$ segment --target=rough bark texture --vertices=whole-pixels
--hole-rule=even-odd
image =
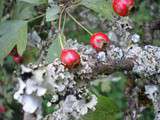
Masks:
[[[115,45],[111,44],[106,46],[101,52],[97,52],[89,46],[84,45],[72,40],[69,40],[66,45],[66,48],[73,49],[79,52],[81,56],[81,64],[75,68],[71,70],[66,69],[59,59],[57,59],[52,63],[48,65],[40,65],[36,66],[32,65],[26,66],[31,69],[33,74],[38,70],[45,70],[45,77],[40,78],[43,80],[39,84],[45,85],[50,84],[46,88],[52,89],[54,95],[58,95],[58,100],[54,101],[53,104],[56,103],[59,107],[60,113],[63,108],[60,103],[65,100],[70,94],[76,97],[80,97],[82,99],[86,99],[86,96],[83,96],[79,91],[84,86],[83,90],[88,90],[85,88],[90,80],[94,80],[97,76],[97,75],[104,74],[108,75],[113,73],[117,71],[124,71],[127,76],[128,74],[128,80],[133,82],[133,84],[129,86],[126,91],[126,95],[128,98],[128,108],[125,115],[126,120],[138,120],[138,115],[141,111],[139,110],[138,99],[138,94],[141,90],[136,81],[140,79],[144,81],[143,85],[152,83],[153,85],[157,85],[160,83],[159,79],[160,67],[160,47],[153,46],[149,45],[143,46],[139,46],[135,44],[128,47],[124,46],[120,47],[122,45]],[[158,20],[145,25],[145,36],[148,44],[152,39],[151,35],[152,31],[160,29],[160,21]],[[156,101],[151,99],[153,103],[155,110],[155,120],[159,120],[159,109],[160,111],[159,102],[159,93],[157,98],[156,96]],[[115,33],[122,33],[121,38],[128,39],[129,33],[126,33],[126,30],[120,26],[114,28],[114,31],[118,31]],[[58,112],[55,114],[51,114],[47,120],[60,120],[56,115],[60,117]],[[66,114],[59,114],[65,118],[61,120],[67,120],[68,116],[64,115]],[[116,20],[117,24],[123,23],[124,20]],[[115,43],[119,43],[117,38]],[[80,86],[76,84],[83,83]],[[35,81],[39,81],[36,78]],[[26,94],[25,92],[22,94]],[[66,75],[67,72],[67,77]],[[67,80],[67,85],[66,83]]]
[[[79,99],[83,100],[87,100],[89,95],[87,91],[87,85],[89,81],[94,80],[97,76],[101,74],[105,74],[109,75],[117,71],[124,71],[129,77],[129,79],[132,79],[135,84],[133,84],[128,92],[126,92],[128,99],[128,104],[129,108],[126,114],[126,120],[130,119],[132,120],[136,120],[139,112],[138,99],[138,93],[140,90],[138,87],[134,86],[137,83],[135,81],[138,79],[146,79],[146,83],[150,78],[156,81],[158,80],[154,77],[160,73],[160,48],[155,46],[145,45],[147,46],[139,46],[136,44],[124,49],[125,48],[116,47],[115,45],[111,44],[104,47],[103,51],[97,52],[90,46],[81,44],[80,45],[77,41],[69,40],[66,45],[66,48],[74,49],[80,54],[81,58],[81,64],[75,68],[71,69],[66,69],[59,59],[56,59],[53,63],[46,65],[28,65],[27,68],[23,67],[21,75],[20,80],[24,81],[24,84],[29,87],[22,93],[18,96],[24,95],[24,96],[29,94],[26,92],[31,86],[26,85],[32,83],[31,79],[32,80],[37,82],[38,86],[37,91],[40,86],[49,89],[53,92],[53,96],[58,96],[58,98],[54,101],[51,102],[59,106],[58,112],[53,113],[53,117],[51,114],[51,120],[67,120],[71,117],[76,117],[82,115],[77,112],[75,116],[75,110],[80,108],[74,108],[74,112],[73,116],[71,113],[64,112],[66,110],[67,104],[74,100],[74,102],[79,102]],[[32,75],[26,78],[22,77],[27,73],[32,73]],[[32,97],[37,95],[33,92]],[[94,108],[95,102],[94,101],[92,106]],[[85,103],[84,106],[86,107],[88,103]],[[93,97],[90,96],[91,102]],[[65,110],[64,109],[65,106]]]

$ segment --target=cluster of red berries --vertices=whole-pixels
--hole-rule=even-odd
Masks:
[[[113,8],[116,13],[120,16],[127,16],[132,8],[133,8],[135,2],[133,1],[135,0],[113,0],[112,3]]]
[[[79,64],[80,64],[80,56],[75,50],[69,49],[64,49],[63,51],[62,49],[61,56],[61,60],[64,65],[68,68],[72,68]],[[104,45],[105,44],[110,42],[110,41],[107,35],[101,32],[100,32],[93,34],[90,39],[90,45],[95,49],[98,51],[102,50],[102,49]]]
[[[11,56],[12,56],[14,62],[18,64],[22,63],[23,59],[23,57],[19,55],[16,47],[15,46],[9,54]]]
[[[61,60],[64,65],[68,68],[72,68],[79,64],[80,64],[80,56],[75,50],[69,49],[64,49],[63,51],[62,49],[61,56]],[[112,5],[115,12],[120,16],[127,16],[132,8],[133,8],[134,4],[134,0],[112,0]],[[90,39],[90,44],[92,47],[98,51],[102,50],[103,47],[105,43],[109,43],[110,41],[107,35],[101,32],[99,32],[94,34],[93,34]]]
[[[79,64],[80,64],[80,56],[75,50],[69,49],[63,49],[61,53],[61,60],[64,65],[68,68],[72,68]],[[127,16],[132,8],[133,8],[134,4],[134,0],[113,0],[112,3],[113,8],[116,13],[121,16]],[[102,50],[103,47],[105,43],[109,43],[110,41],[107,35],[101,32],[99,32],[94,34],[93,34],[90,39],[90,43],[92,47],[98,51]],[[14,61],[19,64],[20,63],[22,62],[22,58],[18,53],[16,48],[14,48],[11,52],[10,54],[13,58]]]

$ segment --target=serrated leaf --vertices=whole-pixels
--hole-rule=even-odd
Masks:
[[[48,54],[46,59],[49,63],[54,62],[52,61],[56,58],[59,58],[60,56],[60,54],[62,50],[60,42],[60,38],[64,44],[65,36],[62,34],[58,34],[54,40],[53,41],[51,45],[48,50]]]
[[[119,110],[117,106],[116,105],[113,100],[109,99],[109,98],[104,96],[100,96],[99,98],[98,96],[98,103],[96,107],[96,110],[92,112],[90,112],[81,119],[82,120],[116,120],[115,115]]]
[[[24,21],[17,20],[13,20],[11,21],[6,21],[0,24],[0,52],[1,50],[0,55],[0,64],[4,63],[3,62],[4,57],[6,57],[11,50],[12,50],[15,45],[17,45],[17,49],[19,54],[20,54],[21,56],[24,51],[26,47],[27,41],[27,23]]]
[[[18,19],[23,20],[29,19],[36,15],[36,11],[34,9],[34,5],[29,3],[21,2],[17,2],[14,8],[13,17],[14,19]]]
[[[108,19],[109,20],[111,20],[113,11],[112,7],[111,0],[106,0],[108,1],[104,0],[83,0],[81,1],[81,5],[82,5],[94,11],[99,14],[99,15],[104,17]]]
[[[60,9],[58,5],[53,5],[52,7],[48,8],[47,7],[46,16],[46,21],[52,21],[57,19],[58,18],[58,14],[60,11]]]
[[[44,4],[48,3],[48,0],[19,0],[17,1],[22,1],[32,4],[41,5],[39,4]]]

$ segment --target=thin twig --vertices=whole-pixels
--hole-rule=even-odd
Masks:
[[[61,28],[62,18],[63,13],[66,7],[63,7],[59,16],[58,27],[59,32],[61,32]]]
[[[40,18],[45,16],[47,14],[44,14],[46,13],[42,14],[31,19],[27,21],[28,23]]]
[[[82,28],[89,34],[92,35],[92,33],[79,22],[67,11],[66,12],[70,18]]]
[[[61,11],[59,18],[58,25],[59,23],[58,28],[59,33],[62,33],[61,29],[62,17],[63,13],[66,8],[66,6],[64,6]],[[62,40],[61,35],[58,35],[60,44],[62,49],[64,48]],[[64,29],[64,28],[63,27],[63,29]]]

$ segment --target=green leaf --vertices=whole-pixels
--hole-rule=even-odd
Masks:
[[[113,100],[109,99],[109,98],[104,96],[100,96],[99,98],[98,96],[98,103],[96,107],[96,110],[92,112],[90,112],[81,119],[82,120],[116,120],[115,116],[116,116],[115,114],[119,111],[117,106],[116,105]]]
[[[52,21],[57,19],[58,18],[58,14],[60,11],[60,9],[58,5],[53,5],[51,8],[47,8],[46,15],[46,21]]]
[[[19,1],[23,1],[28,3],[37,5],[44,4],[48,3],[48,0],[17,0]]]
[[[21,56],[24,51],[26,47],[27,41],[27,23],[24,21],[17,20],[13,20],[11,21],[6,21],[1,23],[0,26],[0,52],[1,50],[0,55],[0,64],[4,63],[3,62],[3,60],[9,53],[13,48],[16,44],[17,45],[17,49],[19,54],[20,54]]]
[[[13,18],[16,19],[24,20],[29,19],[36,15],[36,11],[34,9],[34,5],[29,3],[21,2],[17,2],[14,8],[15,8],[13,14]]]
[[[52,61],[56,58],[59,58],[60,56],[60,54],[62,50],[60,42],[60,38],[62,41],[64,45],[65,36],[62,34],[58,34],[54,40],[53,41],[51,45],[48,50],[48,54],[46,59],[49,63],[54,62]]]
[[[111,20],[113,12],[111,1],[112,0],[106,0],[108,1],[104,0],[83,0],[81,1],[81,5],[82,5],[94,11],[99,14],[99,15],[104,17],[108,19],[109,20]]]

